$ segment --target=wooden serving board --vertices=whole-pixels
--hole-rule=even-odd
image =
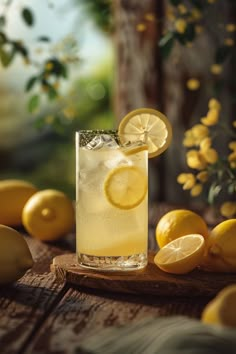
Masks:
[[[159,269],[154,263],[154,253],[150,251],[148,266],[143,270],[128,272],[100,272],[82,268],[76,262],[76,254],[68,254],[56,256],[51,265],[51,271],[55,273],[57,280],[61,282],[65,282],[82,287],[104,290],[112,292],[129,293],[139,295],[143,294],[161,296],[214,296],[223,288],[228,285],[236,282],[236,273],[215,273],[202,271],[197,269],[185,275],[179,275],[169,274]]]

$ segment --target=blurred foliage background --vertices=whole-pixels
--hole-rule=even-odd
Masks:
[[[62,190],[73,198],[75,193],[75,164],[74,135],[76,130],[97,128],[106,129],[114,128],[115,123],[112,108],[113,69],[113,53],[110,35],[110,14],[107,12],[109,8],[105,1],[89,1],[77,0],[68,2],[61,0],[56,2],[45,1],[40,4],[36,1],[22,1],[3,1],[0,8],[0,22],[1,28],[0,37],[4,39],[1,44],[1,72],[0,89],[1,93],[0,108],[0,178],[18,178],[28,180],[36,184],[40,188],[54,188]],[[57,75],[52,64],[55,59],[66,69],[66,75]],[[50,81],[49,73],[53,77],[54,81]],[[14,48],[19,45],[20,52]]]
[[[173,141],[167,152],[156,159],[150,160],[150,201],[164,200],[173,203],[207,203],[206,194],[200,193],[203,189],[196,178],[192,187],[198,182],[198,193],[194,190],[194,198],[177,183],[177,177],[182,172],[187,173],[191,171],[186,160],[186,150],[182,144],[185,133],[211,113],[208,106],[211,99],[216,99],[220,106],[219,128],[228,126],[228,137],[224,133],[215,147],[217,159],[210,163],[209,168],[217,168],[222,156],[226,160],[230,158],[230,191],[229,200],[235,203],[236,189],[235,151],[229,150],[227,143],[235,141],[235,112],[236,82],[233,73],[235,68],[236,4],[235,0],[138,0],[45,0],[40,3],[36,0],[5,0],[0,3],[0,93],[0,178],[22,178],[33,182],[40,188],[56,188],[64,191],[73,198],[75,193],[75,163],[74,140],[75,131],[79,129],[105,129],[116,128],[120,119],[131,110],[141,107],[152,107],[164,112],[172,123],[174,134]],[[217,188],[213,188],[215,197],[220,189],[221,203],[225,197],[222,178],[212,181],[213,187],[217,181]],[[196,150],[199,146],[190,146]]]

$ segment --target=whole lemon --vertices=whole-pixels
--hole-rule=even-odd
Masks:
[[[75,223],[75,214],[72,201],[61,191],[50,189],[46,189],[36,193],[28,200],[23,209],[22,218],[23,225],[28,233],[32,236],[43,241],[53,241],[58,239],[67,233],[71,231]]]
[[[14,229],[4,225],[0,225],[0,284],[4,284],[13,282],[21,278],[29,268],[31,268],[33,264],[33,260],[30,251],[26,242],[22,235]]]
[[[212,271],[232,272],[236,272],[236,219],[230,219],[224,221],[220,223],[212,229],[207,240],[206,249],[207,249],[206,256],[204,261],[204,265]]]
[[[230,327],[236,327],[236,285],[232,284],[222,289],[213,300],[210,301],[205,307],[202,313],[201,318],[202,322],[210,324],[217,324],[224,325]]]
[[[200,234],[206,239],[208,235],[208,228],[205,222],[201,216],[194,212],[190,210],[184,209],[176,209],[178,210],[173,210],[167,213],[161,218],[157,224],[156,229],[156,239],[159,246],[161,248],[170,242],[182,236],[190,234]]]
[[[6,180],[1,180],[0,183],[0,223],[12,227],[19,226],[22,222],[21,217],[23,208],[28,199],[35,193],[39,190],[32,184],[26,181],[21,180],[9,179]]]

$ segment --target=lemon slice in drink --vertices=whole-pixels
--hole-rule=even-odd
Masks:
[[[147,182],[147,177],[142,169],[135,166],[119,166],[119,167],[112,169],[108,174],[105,180],[104,185],[104,192],[107,199],[112,205],[120,209],[130,209],[134,208],[140,204],[144,199],[146,195],[148,183]]]
[[[204,255],[205,245],[205,241],[203,236],[199,234],[190,234],[181,237],[172,241],[160,249],[157,253],[154,259],[155,264],[161,269],[166,272],[170,273],[179,274],[183,274],[187,273],[191,271],[199,265],[202,261]]]
[[[159,155],[167,149],[172,139],[172,130],[171,125],[169,121],[165,115],[158,111],[153,109],[147,108],[142,108],[132,111],[125,116],[120,123],[119,127],[118,132],[122,140],[129,140],[133,141],[138,134],[143,134],[145,139],[146,134],[146,142],[148,146],[148,154],[149,158],[151,158]]]

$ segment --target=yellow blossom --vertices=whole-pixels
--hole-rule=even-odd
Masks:
[[[52,62],[48,62],[47,64],[46,62],[45,68],[47,71],[51,71],[53,67],[53,63]]]
[[[188,48],[192,48],[193,47],[193,43],[192,42],[188,42],[184,45]]]
[[[210,137],[207,137],[203,139],[200,144],[200,149],[201,151],[205,151],[209,149],[211,147],[212,141]]]
[[[191,189],[195,184],[195,180],[196,182],[195,176],[191,173],[181,173],[177,178],[177,182],[181,184],[183,184],[183,189],[186,190]]]
[[[235,24],[231,23],[228,23],[225,27],[226,31],[229,32],[234,32],[236,28]]]
[[[216,0],[207,0],[209,4],[212,4],[216,2]]]
[[[166,11],[166,18],[170,21],[174,21],[176,17],[175,16],[174,12],[173,7],[168,5]]]
[[[155,18],[155,14],[150,12],[151,13],[146,13],[144,17],[146,20],[151,22],[155,21],[156,17]]]
[[[186,136],[183,140],[183,146],[188,147],[193,147],[195,144],[195,140],[193,136]]]
[[[207,181],[209,177],[209,175],[207,171],[205,170],[206,171],[202,171],[197,174],[196,177],[199,181],[203,183],[207,182]]]
[[[64,109],[63,112],[64,116],[68,119],[71,120],[75,118],[76,114],[76,112],[74,108],[72,107],[68,107]]]
[[[187,27],[187,22],[183,19],[177,19],[175,23],[175,27],[177,32],[183,34],[185,31]]]
[[[190,193],[192,197],[195,197],[200,195],[203,189],[203,188],[202,184],[198,183],[191,189]]]
[[[233,151],[233,152],[228,155],[228,161],[231,163],[233,163],[233,166],[236,162],[236,150]]]
[[[236,120],[232,122],[233,127],[236,128]]]
[[[205,169],[207,165],[207,163],[204,157],[199,151],[195,150],[191,150],[187,152],[186,157],[186,162],[188,166],[189,167],[194,169],[201,170]]]
[[[60,86],[60,83],[61,82],[58,81],[54,82],[53,87],[56,91]]]
[[[212,74],[218,75],[222,73],[223,67],[222,69],[222,65],[218,64],[213,64],[210,69]]]
[[[235,214],[236,216],[236,202],[226,201],[228,202],[224,202],[221,206],[220,211],[221,215],[225,216],[227,218],[232,218]]]
[[[29,65],[31,63],[29,58],[27,57],[24,58],[24,63],[25,65]]]
[[[204,30],[203,26],[199,25],[196,25],[195,28],[195,30],[197,34],[201,34]]]
[[[231,141],[228,145],[229,148],[235,152],[236,152],[236,141]]]
[[[212,126],[217,124],[219,119],[219,110],[215,108],[211,108],[208,112],[206,117],[202,118],[201,121],[204,125],[208,126]]]
[[[209,129],[205,126],[201,124],[197,124],[193,126],[191,130],[192,132],[193,137],[194,137],[196,145],[200,144],[200,143],[203,139],[209,135]]]
[[[216,150],[212,148],[210,148],[210,149],[202,151],[202,154],[204,158],[208,163],[212,164],[216,163],[216,162],[218,159],[218,154]]]
[[[234,46],[234,42],[235,43],[233,39],[231,38],[226,38],[224,41],[224,43],[225,45],[230,47]]]
[[[182,15],[186,14],[188,10],[187,11],[187,7],[183,4],[179,4],[177,8],[178,8],[179,13]]]
[[[197,8],[193,8],[191,12],[192,16],[195,20],[198,20],[202,18],[202,14]]]
[[[211,109],[215,109],[213,108],[220,110],[221,108],[221,104],[217,99],[213,98],[211,98],[208,103],[208,108]]]
[[[53,115],[47,115],[44,119],[45,123],[50,125],[51,124],[54,122],[55,118]]]
[[[186,84],[188,89],[193,91],[198,89],[200,86],[200,81],[198,79],[192,78],[188,80]]]
[[[143,23],[139,23],[138,25],[137,23],[136,30],[139,32],[144,32],[146,29],[146,25]]]

